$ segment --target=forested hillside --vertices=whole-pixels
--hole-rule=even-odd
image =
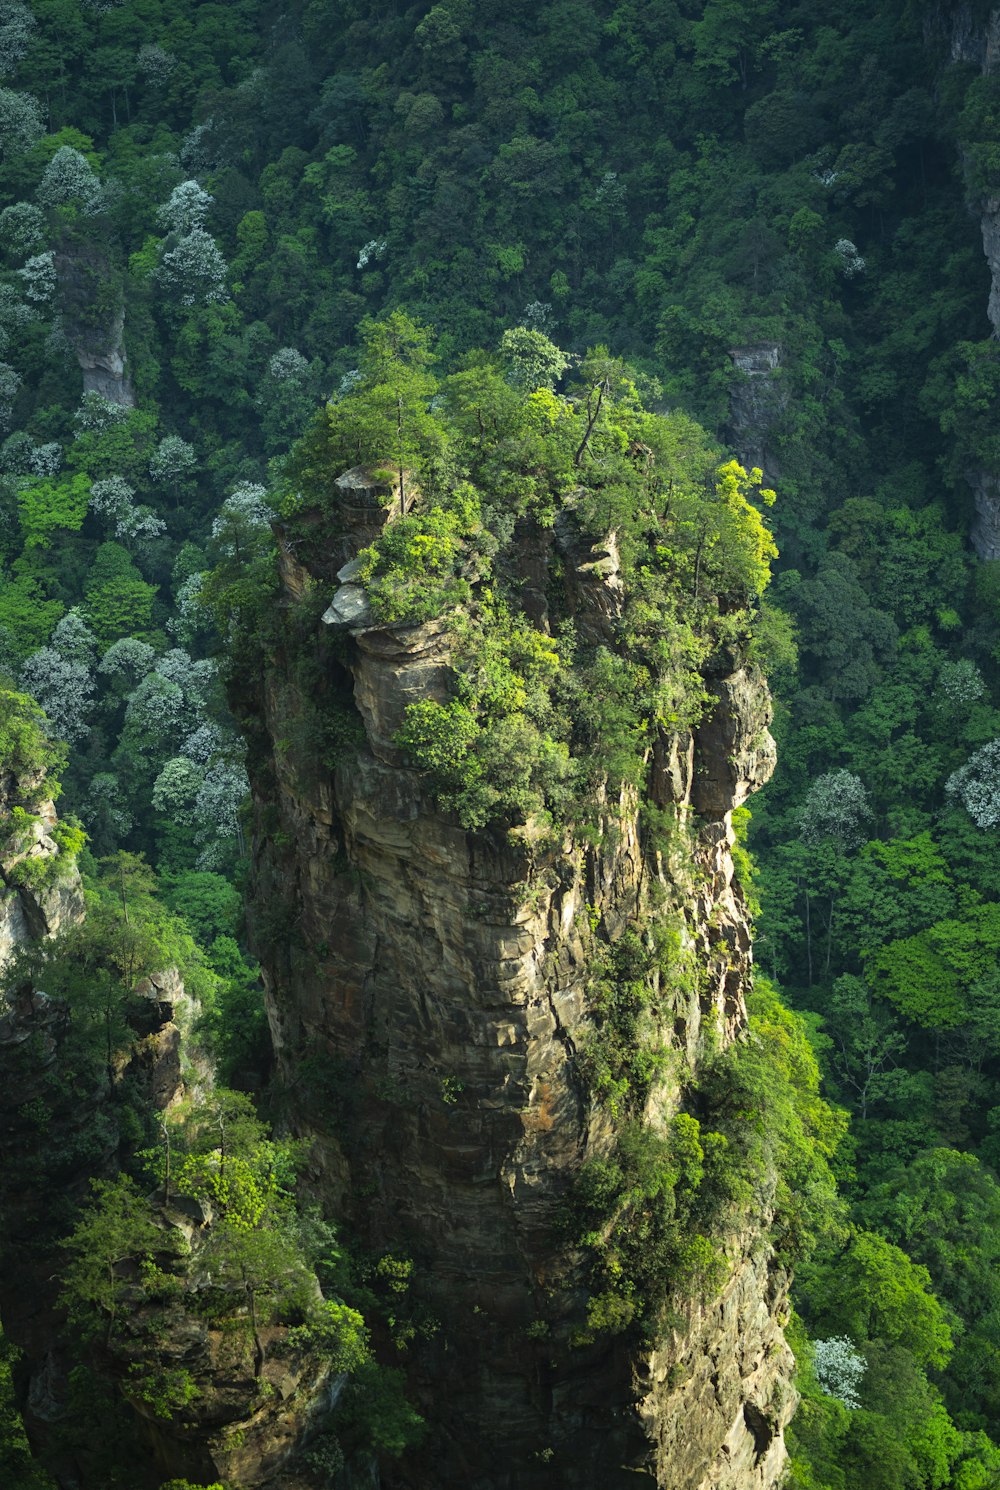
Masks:
[[[362,1],[0,0],[0,708],[3,889],[31,888],[28,843],[47,835],[42,772],[62,775],[58,851],[82,871],[89,919],[12,962],[4,996],[14,1003],[24,981],[80,1004],[90,1055],[73,1069],[81,1090],[114,1088],[147,1034],[125,1018],[136,977],[176,965],[205,1008],[194,1045],[234,1095],[266,1232],[301,1257],[300,1302],[317,1278],[343,1311],[330,1356],[362,1383],[343,1436],[347,1455],[401,1455],[423,1431],[401,1388],[405,1351],[406,1261],[370,1258],[292,1218],[292,1169],[313,1167],[275,1140],[297,1098],[277,1079],[256,961],[279,940],[278,916],[249,936],[241,902],[249,871],[247,748],[259,752],[247,681],[290,641],[278,632],[278,561],[315,538],[309,520],[348,466],[388,466],[424,503],[367,546],[356,579],[378,621],[419,625],[478,598],[456,698],[413,705],[396,745],[463,829],[586,819],[609,786],[641,789],[657,726],[696,727],[709,701],[702,675],[721,654],[766,668],[776,703],[777,772],[736,822],[738,873],[754,917],[762,1035],[787,1054],[794,1195],[831,1160],[843,1197],[801,1223],[791,1331],[802,1401],[789,1434],[795,1490],[985,1490],[1000,1485],[1000,747],[1000,290],[1000,86],[988,5],[757,0],[368,3]],[[616,534],[635,607],[615,636],[632,673],[539,616],[509,553],[517,523],[549,532],[570,496],[583,521]],[[283,754],[334,771],[361,736],[354,707],[315,688],[325,707],[290,720]],[[135,1095],[88,1151],[163,1190],[160,1128]],[[616,1007],[597,1019],[605,1050],[587,1079],[615,1120],[652,1080],[627,1088],[639,1014]],[[0,1479],[19,1490],[70,1483],[30,1465],[18,1417],[25,1393],[14,1346],[3,1346]],[[638,1328],[656,1288],[637,1271],[639,1296],[617,1285],[613,1268],[594,1285],[596,1335]],[[194,1194],[216,1184],[197,1169],[214,1117],[196,1108],[176,1137]],[[287,623],[313,636],[335,588],[336,565]],[[708,1079],[687,1110],[728,1142],[724,1099]],[[316,1485],[336,1482],[344,1450],[333,1438],[309,1470]],[[112,979],[95,1005],[73,979],[88,958]],[[619,1220],[651,1177],[617,1171]],[[130,1482],[132,1448],[104,1464],[102,1490]],[[786,1100],[747,1092],[745,1110],[765,1125]],[[813,1059],[839,1118],[814,1111]],[[276,1328],[323,1330],[275,1302]],[[719,1238],[690,1196],[690,1228]],[[81,1227],[82,1192],[57,1226]],[[600,1231],[584,1204],[579,1236]]]

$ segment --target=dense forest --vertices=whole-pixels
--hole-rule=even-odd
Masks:
[[[649,720],[699,718],[698,666],[716,648],[740,643],[766,668],[776,703],[777,773],[739,818],[738,868],[755,916],[760,1022],[807,1091],[818,1067],[828,1108],[804,1125],[775,1097],[797,1217],[791,1490],[985,1490],[1000,1485],[1000,555],[984,515],[1000,471],[988,229],[1000,190],[1000,83],[990,69],[988,6],[774,0],[522,0],[392,4],[170,0],[1,0],[0,46],[0,773],[33,781],[3,829],[8,848],[39,813],[39,772],[61,777],[59,847],[83,872],[88,920],[11,964],[8,997],[41,959],[45,989],[78,1009],[73,1082],[89,1090],[136,1035],[126,1016],[135,977],[175,964],[203,1007],[193,1046],[224,1083],[188,1106],[173,1138],[184,1183],[221,1213],[217,1269],[248,1277],[240,1246],[254,1216],[262,1309],[281,1305],[266,1279],[276,1249],[295,1252],[299,1296],[321,1280],[328,1312],[299,1321],[356,1381],[339,1436],[313,1449],[314,1484],[333,1483],[345,1453],[401,1454],[422,1429],[380,1338],[401,1335],[408,1263],[368,1257],[293,1202],[296,1145],[285,1138],[258,973],[245,923],[247,748],[236,719],[244,680],[274,626],[275,542],[342,469],[375,458],[417,476],[425,503],[367,551],[361,576],[376,617],[421,622],[490,585],[455,702],[413,706],[400,743],[463,827],[579,813],[601,783],[639,781]],[[550,528],[566,491],[579,484],[587,520],[616,532],[642,602],[625,637],[631,671],[539,635],[512,613],[502,551],[525,513]],[[158,1128],[133,1105],[126,1173],[53,1222],[68,1244],[67,1303],[86,1340],[114,1307],[84,1264],[106,1228],[164,1174]],[[14,1490],[51,1490],[22,1436],[16,1347],[0,1344],[0,1479]],[[592,1076],[601,1101],[626,1103],[634,1025],[608,1013]],[[352,744],[349,710],[297,721],[291,747],[334,761]],[[653,1284],[636,1262],[643,1299],[595,1283],[594,1330],[621,1330],[644,1314]],[[205,1156],[230,1124],[244,1189],[224,1196]],[[646,551],[652,509],[672,512],[677,542]],[[36,1183],[60,1188],[40,1123]],[[110,1454],[105,1485],[129,1484],[128,1460]],[[182,1373],[163,1387],[166,1413],[190,1388]],[[677,1235],[667,1265],[698,1271]]]

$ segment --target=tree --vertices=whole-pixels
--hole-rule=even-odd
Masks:
[[[103,1322],[105,1344],[112,1343],[122,1305],[134,1286],[131,1277],[120,1273],[124,1263],[151,1262],[172,1247],[167,1235],[156,1225],[150,1204],[127,1175],[121,1174],[111,1181],[92,1180],[94,1200],[64,1244],[70,1258],[62,1273],[61,1300],[71,1320],[86,1334],[96,1334]]]
[[[49,548],[57,528],[76,532],[82,527],[90,497],[91,485],[87,475],[81,474],[61,480],[49,478],[23,478],[18,486],[18,504],[20,520],[26,548]]]
[[[17,273],[24,283],[26,299],[36,304],[44,304],[50,302],[55,292],[57,279],[54,256],[50,250],[30,257]]]
[[[158,209],[156,215],[157,223],[169,232],[183,236],[204,228],[205,219],[214,198],[194,180],[189,178],[174,188],[167,202]]]
[[[845,851],[858,847],[864,838],[864,826],[872,815],[865,789],[860,779],[844,769],[819,776],[811,785],[800,813],[800,835],[807,844],[817,844],[824,838],[832,838]]]
[[[81,662],[68,660],[52,647],[45,647],[29,656],[21,671],[21,685],[37,699],[44,711],[55,736],[71,744],[78,743],[86,737],[94,704],[94,682],[89,668]]]
[[[245,563],[260,553],[263,547],[269,547],[272,540],[271,526],[277,516],[266,501],[267,490],[259,484],[244,482],[234,487],[224,502],[212,527],[212,536],[224,554],[233,558],[239,563]]]
[[[200,226],[176,238],[172,236],[166,240],[155,272],[157,281],[169,292],[176,293],[180,307],[190,307],[222,303],[227,299],[226,284],[227,266],[215,240]]]
[[[133,504],[134,490],[121,477],[109,477],[93,483],[90,496],[90,508],[110,520],[113,526],[115,537],[127,543],[134,543],[139,539],[159,536],[165,529],[165,523],[147,506]]]
[[[432,358],[429,330],[398,309],[381,321],[365,320],[360,328],[364,346],[359,387],[329,408],[329,422],[341,442],[354,452],[354,460],[372,464],[391,463],[398,474],[401,516],[406,511],[406,466],[420,462],[441,445],[441,429],[427,408],[438,384],[427,368]]]
[[[44,249],[46,241],[46,229],[44,215],[38,207],[31,203],[22,201],[4,207],[0,214],[0,240],[12,257],[19,258]]]
[[[902,1250],[875,1233],[856,1230],[843,1250],[807,1263],[801,1269],[802,1290],[810,1318],[821,1328],[838,1328],[857,1342],[880,1340],[905,1347],[919,1366],[943,1367],[953,1349],[952,1336],[945,1311],[932,1292],[928,1269],[911,1261]]]
[[[29,94],[16,92],[6,88],[0,88],[0,159],[5,160],[26,150],[44,134],[41,110],[37,100]]]
[[[506,376],[513,387],[528,392],[541,388],[553,388],[570,364],[570,360],[552,341],[539,331],[524,325],[503,332],[500,343],[500,359],[506,370]]]
[[[865,1358],[855,1347],[850,1339],[843,1336],[814,1341],[813,1346],[813,1367],[817,1380],[824,1391],[838,1399],[845,1407],[856,1408],[861,1405],[857,1392],[866,1368]]]
[[[52,632],[51,645],[66,661],[77,663],[89,670],[96,660],[97,639],[86,625],[78,609],[74,607],[61,618]]]
[[[84,155],[72,146],[63,145],[54,154],[46,167],[36,193],[36,200],[44,207],[50,208],[79,203],[84,212],[95,212],[101,203],[101,184],[97,175]]]
[[[150,461],[149,474],[154,483],[160,486],[186,489],[197,470],[198,464],[194,449],[188,442],[176,435],[168,435],[161,440]]]
[[[987,829],[1000,825],[1000,739],[994,739],[972,754],[967,762],[948,778],[945,789],[948,795],[959,799],[978,828]]]

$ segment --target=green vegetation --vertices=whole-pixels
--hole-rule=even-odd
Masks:
[[[364,553],[360,578],[380,622],[442,626],[452,648],[448,690],[411,705],[396,741],[440,803],[470,829],[498,823],[607,832],[601,797],[640,786],[652,736],[701,717],[704,670],[749,649],[777,681],[780,771],[754,809],[737,870],[759,899],[757,957],[808,1029],[828,1098],[851,1114],[851,1134],[834,1160],[795,1020],[762,1012],[774,1072],[760,1073],[753,1040],[705,1067],[703,1091],[683,1090],[680,1126],[648,1153],[629,1124],[665,1057],[648,1035],[658,1013],[649,958],[687,978],[676,957],[623,939],[593,965],[596,1040],[580,1057],[590,1092],[626,1124],[590,1225],[607,1324],[655,1306],[611,1277],[622,1253],[661,1245],[629,1219],[655,1211],[673,1276],[683,1274],[682,1232],[704,1236],[777,1174],[780,1245],[809,1251],[835,1164],[851,1216],[802,1273],[799,1313],[817,1340],[851,1336],[868,1363],[855,1409],[823,1389],[804,1336],[794,1484],[810,1490],[979,1490],[995,1481],[1000,1352],[988,1273],[1000,1139],[999,913],[1000,564],[971,557],[969,474],[1000,478],[995,412],[1000,362],[984,313],[990,285],[975,217],[998,188],[997,81],[954,53],[946,15],[924,4],[576,1],[491,8],[466,0],[406,9],[289,0],[279,23],[259,0],[220,6],[153,0],[140,6],[11,0],[0,36],[0,762],[19,782],[3,853],[32,828],[43,769],[106,866],[100,873],[67,816],[63,847],[89,870],[90,926],[46,947],[28,969],[73,1003],[75,1059],[107,1075],[128,1047],[129,978],[168,954],[203,993],[203,1033],[229,1082],[261,1082],[268,1066],[258,983],[232,896],[243,858],[244,757],[223,697],[291,636],[289,686],[311,703],[288,727],[287,759],[304,780],[348,763],[361,740],[342,656],[314,634],[329,593],[277,614],[272,513],[311,544],[331,535],[305,524],[345,465],[371,461],[400,515]],[[509,565],[513,532],[549,535],[557,520],[593,544],[612,532],[628,599],[608,646],[566,613],[564,552],[547,564],[551,594],[531,595]],[[940,1365],[834,1286],[860,1246],[871,1287],[945,1302],[956,1347]],[[81,392],[78,358],[124,350],[138,408]],[[778,489],[772,553],[760,466]],[[679,830],[647,809],[643,830],[665,842]],[[46,1155],[54,1194],[71,1156]],[[316,1472],[336,1473],[338,1442]]]

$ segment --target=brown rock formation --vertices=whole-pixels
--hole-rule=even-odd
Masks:
[[[585,1302],[583,1258],[567,1247],[561,1221],[568,1190],[582,1161],[611,1148],[615,1121],[588,1098],[578,1057],[592,1030],[590,967],[599,948],[669,912],[681,919],[688,977],[681,972],[667,1023],[673,1045],[693,1061],[707,1026],[729,1041],[743,1029],[751,940],[742,893],[733,875],[731,813],[773,770],[769,699],[760,678],[741,666],[707,681],[718,702],[694,735],[660,739],[650,762],[649,796],[676,821],[676,841],[654,844],[630,789],[604,804],[598,842],[567,830],[556,843],[528,826],[467,832],[437,807],[391,741],[407,701],[446,693],[449,663],[448,626],[354,626],[336,603],[311,641],[312,698],[298,685],[292,648],[273,654],[255,696],[241,698],[251,740],[257,819],[253,913],[277,1055],[299,1129],[316,1138],[315,1188],[334,1214],[346,1211],[367,1247],[414,1257],[414,1296],[431,1327],[411,1343],[402,1359],[417,1406],[431,1424],[428,1445],[382,1473],[392,1490],[543,1490],[633,1485],[637,1477],[666,1490],[771,1490],[781,1475],[791,1359],[781,1335],[788,1282],[760,1233],[728,1238],[726,1282],[716,1296],[683,1300],[653,1346],[625,1333],[578,1344]],[[554,529],[564,587],[560,603],[582,633],[605,634],[622,601],[614,535],[595,545],[563,516]],[[352,696],[364,726],[364,744],[324,770],[313,752],[288,748],[289,728],[325,699],[343,711]],[[327,584],[351,553],[349,525],[331,556],[284,544],[283,573],[289,605],[315,580]],[[676,1107],[676,1085],[664,1077],[648,1094],[646,1121],[661,1125]],[[544,624],[538,536],[523,558],[537,624]]]

